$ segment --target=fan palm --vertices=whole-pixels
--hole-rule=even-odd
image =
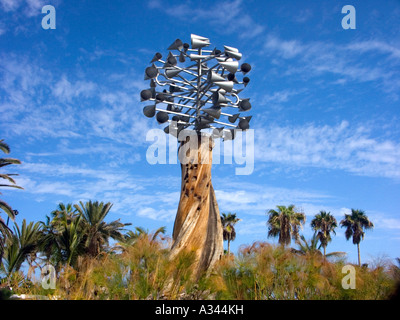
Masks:
[[[81,215],[83,219],[83,226],[85,237],[85,245],[87,253],[92,256],[97,256],[106,245],[108,245],[108,241],[110,237],[115,240],[122,241],[124,236],[121,232],[125,226],[132,225],[129,223],[121,223],[119,219],[108,223],[104,221],[112,206],[112,204],[95,201],[95,202],[90,201],[85,203],[80,202],[80,206],[74,205],[77,213]]]
[[[269,216],[267,224],[268,228],[268,237],[278,237],[278,243],[284,246],[290,244],[292,238],[296,241],[299,239],[299,230],[303,225],[306,219],[305,213],[297,212],[296,213],[294,205],[285,206],[279,205],[276,210],[272,209],[268,211]]]
[[[236,232],[234,226],[240,219],[236,217],[236,213],[233,214],[229,213],[228,214],[222,213],[221,218],[221,222],[223,229],[223,239],[228,242],[227,253],[229,256],[230,254],[230,242],[235,240],[236,236]]]
[[[311,226],[313,230],[317,232],[317,238],[320,242],[323,249],[323,253],[326,257],[326,248],[328,244],[332,239],[331,237],[331,233],[336,234],[335,229],[337,226],[337,222],[334,216],[329,213],[331,212],[321,211],[314,218],[311,222]]]
[[[351,209],[351,214],[345,214],[345,218],[340,222],[341,227],[346,228],[345,232],[345,236],[348,241],[352,237],[353,244],[357,244],[358,258],[358,263],[361,267],[360,248],[360,243],[364,238],[365,233],[364,230],[373,229],[374,225],[368,218],[363,210]]]

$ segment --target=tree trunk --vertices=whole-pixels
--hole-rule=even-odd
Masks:
[[[326,257],[326,246],[323,246],[324,256],[325,259]]]
[[[213,187],[211,181],[212,153],[213,143],[211,136],[197,135],[181,143],[179,150],[179,157],[181,164],[182,179],[180,200],[174,225],[173,234],[173,242],[170,255],[171,259],[183,251],[195,251],[194,273],[196,277],[200,276],[202,272],[209,270],[223,255],[223,231],[218,207]]]
[[[229,257],[230,253],[230,241],[232,240],[228,239],[228,243],[227,254]]]
[[[361,266],[360,250],[360,245],[361,244],[357,243],[358,257],[358,265]]]

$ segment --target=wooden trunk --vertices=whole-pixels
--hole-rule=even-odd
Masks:
[[[173,242],[171,250],[171,259],[179,253],[183,251],[194,251],[195,255],[194,272],[197,277],[203,272],[211,269],[215,262],[219,260],[223,254],[223,234],[219,210],[211,180],[212,156],[213,141],[210,136],[200,135],[196,135],[197,141],[194,145],[187,140],[181,143],[179,150],[179,157],[181,164],[181,170],[182,176],[180,200],[174,225],[173,234]]]

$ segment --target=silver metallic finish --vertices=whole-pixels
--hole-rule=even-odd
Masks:
[[[230,46],[224,46],[224,50],[215,49],[211,50],[204,49],[212,44],[208,38],[191,34],[191,46],[177,38],[168,48],[169,52],[164,59],[162,53],[156,53],[150,62],[150,66],[146,68],[144,79],[150,81],[150,88],[141,92],[141,101],[152,101],[153,105],[147,105],[143,110],[146,117],[156,116],[159,123],[169,123],[164,131],[170,133],[168,127],[172,124],[179,125],[180,130],[191,128],[199,133],[202,130],[211,130],[214,137],[220,137],[225,139],[234,138],[233,130],[236,128],[242,130],[248,129],[251,116],[241,116],[238,112],[246,112],[252,108],[248,98],[239,98],[239,93],[248,85],[250,78],[243,76],[251,70],[251,66],[247,63],[238,64],[242,56],[238,49]],[[173,116],[172,121],[168,115]],[[226,126],[233,129],[225,129]]]

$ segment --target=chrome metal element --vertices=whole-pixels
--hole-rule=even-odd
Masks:
[[[190,128],[198,132],[202,130],[211,130],[213,137],[227,140],[235,138],[234,129],[248,130],[251,116],[241,116],[238,112],[245,112],[251,109],[250,98],[239,98],[239,94],[248,84],[250,80],[246,75],[252,68],[247,62],[239,65],[242,55],[237,48],[224,45],[224,51],[216,49],[210,50],[204,49],[212,44],[208,38],[191,34],[190,45],[177,38],[168,48],[169,52],[162,61],[163,54],[157,52],[150,62],[150,66],[145,69],[144,80],[150,80],[150,88],[141,91],[141,101],[149,101],[153,103],[143,108],[143,112],[146,117],[156,117],[158,123],[167,123],[164,132],[172,134],[169,129],[171,125],[179,127],[179,131]],[[235,108],[231,114],[229,108]],[[168,118],[172,115],[172,120]]]

